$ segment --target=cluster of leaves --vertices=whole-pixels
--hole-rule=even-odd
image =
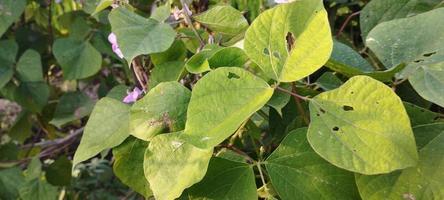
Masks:
[[[2,124],[0,155],[0,189],[0,197],[7,199],[41,199],[112,198],[108,196],[88,196],[88,182],[71,185],[71,172],[88,174],[86,180],[97,175],[82,163],[93,158],[90,164],[96,166],[98,153],[104,158],[112,151],[112,170],[122,183],[146,198],[165,199],[364,199],[444,199],[444,193],[444,69],[444,13],[443,2],[439,0],[420,1],[412,0],[333,1],[311,0],[250,1],[242,0],[222,1],[134,1],[100,0],[80,2],[69,0],[43,2],[19,0],[1,0],[0,6],[0,94],[12,104],[21,106],[10,127]],[[360,21],[345,19],[336,38],[331,35],[343,13],[357,15],[359,9]],[[111,196],[126,195],[124,186],[101,185],[116,191]],[[65,187],[79,193],[64,196]],[[78,148],[72,148],[83,131]],[[52,160],[61,152],[68,155]],[[103,182],[111,181],[112,176],[105,176]],[[72,165],[69,157],[75,149]],[[39,157],[47,162],[43,167]],[[126,85],[133,85],[132,93]],[[23,173],[19,167],[27,165]]]

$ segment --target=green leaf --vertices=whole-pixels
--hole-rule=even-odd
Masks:
[[[143,165],[144,159],[144,155],[149,143],[145,141],[137,139],[133,137],[129,137],[120,145],[114,148],[113,147],[114,162],[113,166],[113,170],[117,177],[125,184],[142,195],[147,198],[152,195],[149,184],[144,175],[143,177],[144,171]]]
[[[210,72],[201,79],[198,82],[193,89],[190,103],[188,109],[187,120],[183,136],[185,140],[200,148],[209,148],[215,146],[224,140],[230,135],[246,120],[255,112],[261,108],[271,97],[273,93],[273,89],[266,82],[243,69],[239,68],[228,68],[222,67]]]
[[[412,199],[419,200],[440,199],[444,199],[444,173],[441,172],[444,167],[444,157],[442,156],[444,153],[444,124],[430,124],[428,128],[415,129],[415,137],[428,137],[419,152],[419,157],[420,159],[417,166],[388,174],[369,176],[360,175],[356,174],[356,182],[362,198],[366,200],[379,199]]]
[[[185,191],[180,199],[228,199],[251,200],[257,200],[258,198],[256,188],[255,178],[252,166],[244,163],[235,162],[221,158],[214,157],[210,161],[206,175],[202,180]]]
[[[4,87],[12,78],[14,73],[14,69],[13,66],[15,62],[17,53],[18,53],[18,47],[17,43],[13,40],[1,40],[0,43],[0,89]]]
[[[33,134],[32,127],[33,125],[31,121],[32,117],[31,113],[25,110],[21,112],[19,116],[17,116],[15,123],[9,131],[8,135],[13,139],[17,141],[21,144],[28,138]]]
[[[18,191],[19,189],[25,181],[24,177],[23,177],[21,169],[17,167],[12,167],[14,168],[9,168],[0,170],[0,198],[3,199],[17,199],[18,195]]]
[[[49,86],[44,82],[22,82],[16,90],[15,89],[14,95],[14,99],[15,101],[29,110],[33,112],[40,112],[47,103],[49,98],[50,92]]]
[[[425,99],[444,107],[444,51],[441,49],[444,44],[443,36],[444,28],[444,24],[440,23],[440,19],[444,18],[444,8],[440,8],[408,18],[394,20],[382,23],[375,27],[369,34],[366,40],[366,44],[370,48],[386,67],[395,66],[405,62],[408,65],[404,71],[403,76],[408,78],[414,89]]]
[[[325,64],[330,56],[333,44],[326,11],[321,0],[301,0],[290,3],[279,5],[271,9],[265,11],[259,16],[255,20],[248,29],[245,36],[244,47],[246,53],[265,73],[268,77],[281,82],[292,82],[303,78],[313,73]]]
[[[203,149],[197,148],[192,145],[187,143],[179,138],[181,132],[175,132],[177,133],[163,134],[159,135],[153,138],[148,147],[147,151],[145,152],[144,167],[145,176],[150,183],[153,192],[156,199],[161,200],[165,200],[174,199],[180,196],[183,190],[200,181],[204,176],[207,170],[208,164],[213,152],[212,148],[210,149]]]
[[[24,173],[25,175],[26,180],[29,181],[35,179],[40,179],[40,177],[42,173],[42,164],[38,156],[32,158],[27,167],[27,168]]]
[[[335,89],[341,86],[343,83],[334,73],[330,72],[325,72],[317,79],[316,84],[320,87],[325,90],[330,90]]]
[[[161,64],[156,65],[151,71],[150,73],[149,84],[147,84],[151,87],[154,87],[163,82],[174,81],[179,81],[183,75],[185,70],[184,67],[185,63],[181,61],[174,61],[170,62],[166,62]]]
[[[180,40],[176,40],[166,51],[159,53],[154,53],[150,55],[152,63],[156,66],[167,62],[180,61],[184,61],[187,55],[187,50],[184,43]]]
[[[55,110],[53,119],[49,122],[59,128],[63,125],[70,122],[84,117],[89,115],[94,107],[94,103],[87,95],[82,92],[70,92],[72,93],[67,93],[60,97],[59,102]]]
[[[100,53],[87,41],[78,40],[69,38],[62,38],[55,41],[53,47],[53,53],[59,64],[60,64],[63,71],[63,77],[68,80],[79,79],[86,78],[93,75],[99,71],[101,67],[102,61],[102,57]]]
[[[281,117],[282,115],[282,109],[287,105],[290,100],[290,95],[281,91],[277,91],[275,92],[274,92],[271,98],[267,103],[267,105],[271,106],[273,108],[278,112]],[[290,84],[280,84],[280,88],[281,87],[289,91],[291,91],[291,87],[292,88]]]
[[[415,127],[419,125],[429,124],[432,123],[439,122],[440,119],[444,118],[444,115],[437,113],[431,111],[413,104],[412,103],[404,102],[404,106],[409,116],[412,127]]]
[[[434,123],[419,125],[414,127],[413,130],[415,134],[415,138],[417,145],[418,149],[420,149],[420,150],[424,147],[432,140],[440,134],[443,134],[444,128],[444,123],[442,122],[436,122],[438,123]]]
[[[438,4],[442,4],[442,0],[378,0],[371,0],[362,10],[360,14],[360,25],[362,38],[366,38],[367,34],[377,25],[383,22],[388,21],[395,19],[409,17],[413,16],[417,14],[431,10],[435,8]]]
[[[176,82],[163,82],[148,92],[148,94],[134,104],[130,110],[130,134],[140,139],[148,141],[157,134],[168,132],[176,132],[184,129],[186,119],[187,107],[190,100],[191,92],[184,86]]]
[[[117,85],[110,90],[106,96],[107,97],[120,101],[122,101],[128,94],[127,95],[128,87],[125,85]]]
[[[51,164],[49,165],[45,171],[45,175],[46,179],[50,184],[58,186],[67,186],[71,185],[71,179],[72,177],[71,172],[72,164],[70,160],[65,156],[61,156]]]
[[[91,15],[95,15],[99,12],[103,10],[112,5],[114,0],[100,0],[100,1],[97,5],[94,11]]]
[[[360,54],[350,47],[340,42],[335,40],[333,44],[333,50],[330,58],[325,65],[329,68],[335,71],[349,76],[350,77],[359,73],[370,72],[374,71],[374,69]]]
[[[248,22],[244,17],[241,12],[230,6],[219,5],[212,7],[208,10],[198,15],[193,17],[197,22],[201,23],[213,31],[214,31],[223,35],[221,36],[228,37],[224,40],[228,40],[239,35],[243,35],[248,27]]]
[[[7,30],[9,26],[17,20],[18,20],[21,15],[25,9],[26,4],[26,0],[2,0],[0,3],[0,36],[2,36]]]
[[[112,32],[116,34],[119,46],[126,60],[131,63],[132,59],[139,55],[155,53],[166,51],[173,43],[176,33],[168,24],[160,23],[153,19],[147,19],[136,14],[122,7],[119,7],[110,12],[109,18],[112,28]]]
[[[129,106],[111,98],[105,97],[97,102],[85,127],[83,135],[79,145],[75,153],[73,161],[73,168],[79,163],[84,161],[96,155],[102,151],[116,146],[123,142],[129,135]]]
[[[207,45],[203,50],[195,54],[186,62],[185,66],[188,72],[196,74],[202,73],[211,70],[208,60],[211,57],[218,51],[223,48],[222,47],[215,45]]]
[[[159,22],[163,22],[168,19],[168,18],[170,15],[170,11],[171,7],[169,3],[166,4],[158,7],[156,7],[156,8],[150,17],[151,18],[157,20]]]
[[[354,76],[337,89],[322,93],[310,101],[310,116],[312,120],[308,132],[308,140],[315,151],[322,157],[338,167],[363,174],[374,174],[387,173],[399,169],[416,166],[418,158],[412,130],[410,126],[410,122],[401,100],[396,95],[391,88],[369,77],[363,76]]]
[[[57,188],[53,186],[42,180],[36,179],[29,181],[22,185],[22,186],[19,190],[20,199],[23,200],[56,200],[58,195]]]
[[[213,69],[220,67],[243,67],[244,64],[248,61],[248,57],[242,49],[235,47],[227,47],[222,49],[221,49],[212,55],[208,60],[210,68]]]
[[[284,139],[279,146],[266,160],[266,168],[274,188],[282,199],[359,199],[359,194],[354,181],[354,177],[353,173],[341,169],[329,163],[319,156],[311,148],[306,138],[307,128],[300,128],[289,133]]]
[[[30,49],[26,51],[25,51],[18,61],[16,70],[18,74],[19,79],[22,81],[27,82],[31,82],[44,81],[43,77],[41,59],[40,55],[37,51]]]

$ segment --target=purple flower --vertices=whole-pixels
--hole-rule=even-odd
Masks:
[[[62,0],[55,0],[55,3],[60,4]]]
[[[112,33],[108,36],[108,40],[112,45],[112,49],[115,54],[120,58],[123,59],[124,56],[123,55],[122,51],[121,51],[117,42],[116,34]]]
[[[135,87],[132,92],[129,92],[128,94],[123,100],[124,103],[132,103],[136,101],[137,101],[138,97],[142,94],[142,91],[137,87]]]

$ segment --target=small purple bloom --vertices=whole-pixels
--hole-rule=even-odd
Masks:
[[[129,92],[128,94],[123,100],[124,103],[132,103],[136,101],[137,101],[138,97],[142,94],[142,91],[137,87],[135,87],[132,92]]]
[[[55,0],[55,3],[60,4],[62,1],[63,0]]]
[[[112,33],[108,36],[108,40],[112,45],[112,49],[115,54],[120,58],[123,59],[124,56],[123,55],[122,51],[121,51],[117,42],[116,34]]]

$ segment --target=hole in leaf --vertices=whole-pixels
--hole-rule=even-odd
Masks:
[[[331,129],[334,131],[339,131],[339,127],[336,126]]]
[[[268,48],[264,48],[263,50],[263,54],[268,55],[270,55],[269,49]]]
[[[354,94],[353,90],[352,92],[351,90],[350,94]]]
[[[436,50],[435,52],[427,53],[423,54],[424,57],[429,57],[437,53]]]
[[[419,63],[424,61],[424,59],[419,59],[414,61],[415,63]]]
[[[316,113],[316,116],[320,116],[320,114],[318,113]]]
[[[280,55],[280,53],[276,51],[274,53],[273,51],[273,56],[279,59],[281,58]]]
[[[352,106],[344,105],[343,108],[344,111],[353,111],[354,109]]]
[[[227,76],[228,79],[234,79],[232,78],[236,79],[239,79],[241,77],[236,74],[231,72],[229,72],[229,74]]]
[[[290,52],[294,47],[295,39],[294,35],[290,32],[288,32],[286,36],[287,46],[287,50]]]
[[[376,104],[379,104],[379,101],[376,101]]]
[[[321,108],[320,107],[320,112],[324,114],[325,113],[327,112],[323,109]]]

